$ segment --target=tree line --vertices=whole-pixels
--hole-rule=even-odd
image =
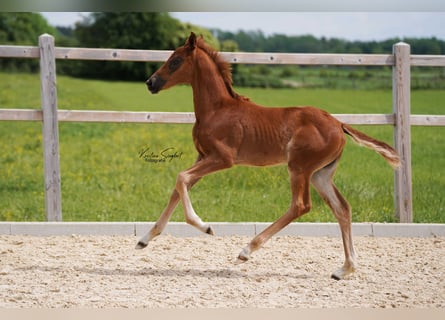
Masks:
[[[140,49],[171,50],[185,42],[186,37],[192,30],[199,34],[202,34],[211,45],[218,47],[219,43],[207,29],[187,23],[183,23],[166,13],[152,12],[121,12],[117,13],[109,12],[97,12],[86,16],[72,28],[51,26],[42,15],[35,13],[0,13],[0,44],[7,45],[37,45],[39,35],[46,33],[52,34],[55,38],[56,46],[69,47]],[[57,62],[57,73],[77,77],[116,80],[142,80],[152,73],[158,64],[151,63],[120,61],[98,61],[62,60]],[[25,59],[0,59],[1,70],[32,72],[38,71],[38,61]]]
[[[343,53],[366,54],[391,54],[393,45],[401,41],[411,44],[411,54],[420,54],[441,55],[445,55],[445,41],[434,37],[428,38],[392,38],[381,41],[352,41],[336,38],[317,38],[311,35],[288,36],[281,34],[274,34],[267,37],[261,30],[253,31],[245,31],[241,30],[235,33],[224,31],[217,29],[210,29],[220,42],[228,41],[229,40],[237,43],[240,51],[257,52],[275,52],[298,53]]]
[[[104,12],[92,13],[86,16],[72,28],[49,25],[45,18],[37,13],[10,13],[0,12],[0,45],[36,45],[40,34],[47,33],[55,36],[56,46],[75,47],[170,50],[182,44],[191,31],[203,35],[207,42],[218,50],[227,51],[316,53],[391,53],[393,44],[402,41],[409,43],[413,54],[445,54],[445,41],[435,38],[420,38],[390,39],[383,41],[351,41],[335,38],[317,38],[311,35],[291,36],[280,34],[266,36],[260,31],[247,31],[229,32],[218,29],[207,29],[187,23],[183,23],[166,13],[152,12],[122,12],[116,13]],[[77,77],[116,80],[143,80],[157,68],[158,64],[154,63],[133,62],[89,61],[64,60],[57,63],[57,73]],[[38,61],[31,59],[0,59],[0,70],[31,72],[38,72]],[[234,72],[243,71],[235,66]]]

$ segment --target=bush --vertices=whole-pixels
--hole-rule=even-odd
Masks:
[[[286,78],[287,78],[299,75],[298,74],[298,66],[292,67],[288,66],[290,67],[284,67],[281,72],[280,75],[281,77]]]

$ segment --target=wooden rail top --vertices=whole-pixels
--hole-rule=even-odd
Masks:
[[[221,56],[230,63],[269,64],[325,65],[372,66],[394,66],[394,58],[393,54],[320,54],[286,53],[260,53],[238,52],[220,52]],[[171,55],[172,51],[164,50],[144,50],[92,48],[62,47],[55,47],[55,59],[118,61],[163,62]],[[19,58],[40,58],[39,48],[34,46],[0,46],[0,57]],[[410,55],[410,62],[412,66],[445,66],[445,56],[431,55]]]

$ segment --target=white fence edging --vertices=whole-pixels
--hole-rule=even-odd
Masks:
[[[155,222],[0,222],[0,235],[28,236],[69,236],[73,235],[106,236],[118,235],[123,236],[142,236],[153,226]],[[399,223],[352,223],[353,236],[388,237],[445,237],[445,224]],[[340,231],[337,223],[311,223],[293,222],[276,235],[280,236],[317,237],[340,237]],[[265,222],[243,222],[235,223],[215,222],[211,224],[214,229],[216,236],[254,236],[259,233],[271,223]],[[178,237],[186,237],[207,236],[191,226],[183,222],[170,222],[163,233]]]

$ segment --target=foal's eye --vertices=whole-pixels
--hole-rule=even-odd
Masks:
[[[181,58],[177,57],[173,59],[169,62],[169,68],[170,72],[174,72],[182,63],[183,60]]]

